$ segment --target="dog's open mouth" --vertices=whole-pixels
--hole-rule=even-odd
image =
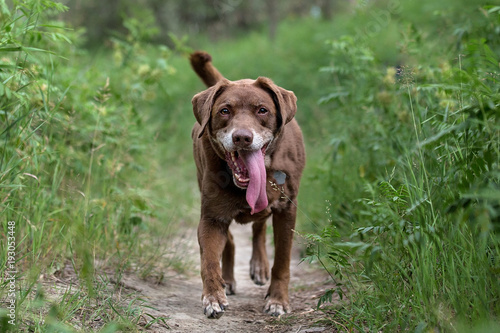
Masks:
[[[226,152],[226,160],[232,171],[234,183],[240,188],[245,189],[247,188],[250,180],[248,170],[239,152],[237,150],[232,152]]]
[[[266,191],[266,173],[264,160],[266,147],[265,145],[262,149],[252,151],[244,150],[226,152],[226,160],[233,173],[233,178],[235,185],[242,189],[246,189],[246,199],[251,208],[251,214],[258,213],[267,207],[268,203]]]

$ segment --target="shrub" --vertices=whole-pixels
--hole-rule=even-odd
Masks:
[[[134,267],[143,276],[158,274],[151,267],[152,259],[161,257],[167,250],[154,242],[159,238],[169,236],[167,212],[155,207],[169,207],[154,185],[162,167],[151,157],[159,155],[160,144],[157,140],[158,124],[150,122],[146,110],[156,101],[160,83],[174,71],[169,64],[170,53],[166,47],[150,45],[139,40],[140,33],[132,29],[130,36],[114,40],[115,62],[108,53],[99,55],[99,60],[93,61],[89,52],[81,48],[83,30],[71,29],[53,17],[68,8],[54,1],[14,1],[10,4],[0,0],[0,210],[2,214],[2,236],[0,240],[0,256],[6,257],[9,220],[15,223],[17,281],[19,289],[16,293],[18,324],[27,329],[47,329],[66,326],[60,322],[81,320],[84,327],[95,319],[90,316],[76,317],[71,315],[78,309],[93,307],[110,292],[106,287],[110,280],[101,276],[104,267],[115,269],[118,280],[122,271]],[[59,303],[44,297],[40,275],[59,275],[67,265],[72,266],[80,281],[64,295],[73,301]],[[112,305],[103,312],[97,312],[103,323],[115,320],[130,325],[111,296],[105,306]],[[9,268],[1,260],[0,275],[5,277]],[[47,321],[30,320],[39,313],[43,313]],[[0,297],[7,297],[3,287]]]
[[[345,305],[339,309],[326,307],[326,311],[349,327],[359,330],[454,330],[458,323],[466,322],[469,328],[484,321],[497,321],[500,308],[498,279],[500,246],[498,234],[500,210],[499,155],[499,125],[500,87],[498,73],[498,58],[494,50],[498,50],[498,7],[483,7],[483,21],[477,21],[465,40],[460,34],[458,62],[453,66],[439,54],[413,55],[410,64],[384,65],[369,46],[348,35],[330,42],[332,64],[322,70],[332,76],[334,85],[331,92],[320,101],[334,107],[336,116],[335,122],[343,127],[333,131],[331,172],[326,175],[338,195],[330,201],[340,201],[333,209],[331,222],[320,236],[312,237],[311,254],[315,257],[326,256],[332,275],[342,278],[342,286],[328,292],[322,300],[328,300],[334,292],[349,294]],[[432,42],[431,34],[424,30],[415,30],[408,38],[427,35],[427,43]],[[350,228],[352,234],[340,238]],[[365,195],[355,194],[363,187]]]

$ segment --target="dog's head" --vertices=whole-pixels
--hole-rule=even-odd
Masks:
[[[232,171],[235,185],[243,189],[247,189],[247,200],[253,211],[259,211],[267,207],[267,198],[265,194],[266,180],[265,161],[266,153],[271,153],[274,148],[273,144],[279,137],[287,123],[292,120],[296,112],[296,98],[294,93],[277,86],[268,78],[260,77],[256,80],[241,80],[233,82],[225,79],[220,80],[213,86],[193,97],[192,101],[194,114],[202,129],[199,136],[207,135],[211,141],[215,151],[221,159],[225,159]]]

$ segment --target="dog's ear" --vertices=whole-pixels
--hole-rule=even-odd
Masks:
[[[210,120],[211,115],[213,106],[216,99],[225,89],[228,86],[229,82],[227,79],[222,79],[215,85],[197,94],[192,98],[193,112],[198,123],[201,125],[202,129],[199,135],[200,138],[203,134]]]
[[[281,129],[281,126],[286,124],[291,121],[294,117],[297,111],[297,107],[296,103],[297,99],[293,92],[282,88],[273,83],[273,81],[268,78],[264,77],[260,77],[256,80],[255,84],[269,93],[273,99],[275,106],[277,110],[278,124],[278,129]]]

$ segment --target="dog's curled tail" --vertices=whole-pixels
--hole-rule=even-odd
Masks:
[[[212,57],[208,53],[201,51],[196,51],[190,55],[190,62],[193,69],[206,85],[207,87],[211,87],[224,78],[222,74],[212,65]]]

